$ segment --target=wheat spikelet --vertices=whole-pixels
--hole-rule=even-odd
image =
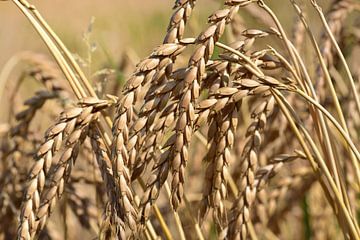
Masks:
[[[172,189],[172,207],[176,210],[181,202],[183,193],[184,174],[186,163],[188,159],[188,148],[193,129],[194,113],[194,104],[199,96],[200,83],[204,77],[206,64],[213,53],[215,44],[223,33],[227,23],[230,22],[234,14],[238,11],[239,7],[251,3],[247,1],[236,2],[232,1],[225,2],[229,7],[217,11],[209,17],[210,26],[197,37],[196,41],[198,46],[190,58],[183,81],[184,85],[180,94],[176,96],[179,100],[175,110],[179,112],[172,135],[164,146],[164,152],[161,156],[159,162],[155,167],[152,175],[147,182],[147,190],[142,201],[143,206],[142,218],[147,220],[151,203],[158,197],[160,189],[167,177],[170,169],[172,169],[172,181],[171,185]]]
[[[113,147],[112,156],[115,160],[113,168],[115,175],[122,180],[124,174],[127,185],[130,185],[130,173],[127,167],[135,165],[136,151],[133,147],[137,140],[137,135],[129,140],[129,130],[127,125],[133,121],[133,105],[143,90],[142,87],[149,82],[155,84],[160,81],[165,81],[171,72],[173,64],[177,55],[181,53],[184,47],[176,43],[183,35],[185,24],[189,16],[194,5],[195,1],[175,1],[175,11],[172,17],[169,25],[167,34],[164,40],[164,44],[155,49],[153,53],[147,58],[138,64],[135,74],[128,80],[125,89],[124,96],[118,105],[114,123],[113,132],[115,138]],[[135,134],[145,126],[146,120],[140,117],[140,122],[134,123],[134,128]],[[136,221],[136,217],[134,216],[128,219],[129,224],[133,226]],[[133,200],[131,196],[129,204],[125,201],[126,205],[130,204],[134,206]],[[131,195],[131,191],[127,191],[127,195]],[[128,141],[134,144],[129,146]],[[117,173],[122,170],[124,173]],[[141,109],[147,109],[145,106]]]
[[[131,207],[133,206],[118,206],[122,204],[120,202],[119,204],[121,189],[124,186],[119,186],[115,183],[115,179],[113,177],[113,173],[110,167],[111,165],[111,161],[108,154],[108,150],[104,142],[97,132],[94,125],[89,133],[91,140],[91,144],[94,150],[101,174],[106,187],[107,193],[109,199],[109,203],[107,209],[107,216],[109,219],[104,222],[109,221],[111,225],[115,226],[116,229],[114,230],[117,234],[112,237],[119,237],[119,239],[125,239],[126,237],[125,226],[121,219],[125,219],[125,215],[129,214],[133,215],[132,218],[136,215],[136,210]],[[136,230],[136,225],[131,227]],[[107,230],[101,230],[106,231]]]
[[[79,102],[83,107],[69,109],[61,114],[58,122],[45,133],[45,140],[39,149],[36,155],[36,162],[31,170],[24,197],[20,218],[18,236],[19,240],[23,238],[28,239],[34,236],[37,232],[43,228],[47,217],[51,212],[56,202],[56,197],[60,198],[64,189],[64,185],[70,174],[72,166],[78,154],[80,145],[84,138],[89,125],[96,117],[96,112],[109,105],[109,101],[102,101],[89,98]],[[59,151],[66,137],[65,143],[66,149],[59,161],[54,167],[53,172],[49,172],[51,167],[54,155]],[[46,179],[51,179],[49,186],[45,186]]]
[[[154,51],[153,55],[160,55],[157,57],[163,57],[162,62],[152,77],[149,88],[145,96],[145,102],[142,106],[139,113],[139,119],[133,124],[133,128],[129,130],[132,133],[129,141],[133,143],[128,148],[128,150],[131,154],[131,165],[135,172],[133,178],[137,178],[142,172],[149,161],[149,157],[160,140],[155,141],[156,137],[162,134],[155,130],[156,134],[152,133],[153,128],[164,130],[167,128],[158,123],[154,126],[156,117],[163,109],[169,99],[171,92],[175,86],[173,81],[169,81],[171,78],[172,68],[177,56],[183,51],[185,42],[181,41],[184,33],[186,23],[190,16],[193,8],[196,1],[182,0],[184,1],[177,0],[174,7],[175,11],[172,16],[168,27],[166,36],[164,40],[164,44]],[[136,153],[140,151],[141,148],[146,148],[141,152],[146,152],[141,156],[136,156]],[[164,113],[161,117],[160,122],[168,122],[165,117]],[[179,43],[180,41],[182,45],[177,46],[168,44],[171,43]],[[166,52],[169,54],[161,54]],[[142,136],[146,133],[146,137]]]
[[[186,23],[190,16],[195,4],[196,0],[176,0],[175,3],[174,8],[175,10],[171,18],[167,31],[166,35],[163,42],[164,44],[169,43],[176,43],[181,39],[182,39],[184,34]]]
[[[11,210],[12,214],[17,214],[17,211],[20,206],[21,198],[18,193],[21,191],[22,185],[26,178],[26,175],[28,170],[26,165],[28,164],[27,157],[25,153],[26,149],[37,146],[37,140],[35,136],[30,136],[34,134],[29,132],[29,127],[37,111],[41,109],[45,102],[51,99],[57,98],[58,96],[56,92],[42,91],[37,91],[35,95],[24,102],[26,109],[16,114],[17,123],[10,128],[9,137],[12,138],[8,140],[11,147],[7,152],[6,150],[4,157],[7,161],[6,167],[7,171],[1,176],[0,181],[1,185],[6,187],[2,188],[2,192],[7,196],[11,196],[14,202]],[[6,209],[9,207],[0,203],[0,208],[5,210],[1,212],[11,213]],[[8,215],[9,218],[12,215]]]
[[[246,239],[248,233],[247,224],[250,218],[250,209],[252,206],[256,195],[255,176],[258,166],[258,154],[262,139],[261,134],[264,130],[268,116],[272,113],[274,105],[274,99],[271,97],[258,106],[253,113],[254,119],[247,132],[249,139],[246,144],[241,159],[242,165],[241,169],[243,173],[239,180],[240,184],[238,197],[234,203],[231,212],[232,215],[230,220],[229,229],[229,236],[233,239]]]
[[[56,93],[45,91],[37,91],[34,96],[24,102],[24,104],[28,108],[20,112],[16,115],[16,119],[19,123],[11,129],[11,135],[14,136],[25,136],[28,132],[29,125],[31,121],[35,115],[38,110],[41,109],[47,100],[57,98],[57,97]]]
[[[206,157],[209,165],[206,171],[206,184],[204,188],[204,200],[207,202],[202,205],[202,207],[206,207],[208,205],[214,209],[214,220],[221,228],[227,225],[226,209],[223,201],[227,196],[227,182],[225,178],[225,168],[229,166],[230,150],[233,146],[234,136],[234,132],[237,126],[238,119],[238,112],[239,106],[235,106],[235,104],[230,104],[222,113],[215,116],[209,130],[209,136],[212,142],[208,153]],[[206,212],[206,210],[202,210],[202,212]]]

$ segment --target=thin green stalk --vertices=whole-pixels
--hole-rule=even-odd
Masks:
[[[308,92],[309,91],[306,87],[298,74],[291,64],[286,60],[286,58],[281,55],[277,50],[270,46],[268,46],[276,57],[280,59],[281,63],[282,61],[284,65],[285,63],[285,68],[287,68],[291,73],[295,79],[296,81],[300,86],[303,90],[304,91]]]

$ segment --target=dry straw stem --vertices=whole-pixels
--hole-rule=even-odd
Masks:
[[[25,0],[17,1],[18,0],[13,0],[17,7],[18,7],[31,23],[39,34],[55,58],[60,67],[78,99],[88,96],[82,86],[80,81],[83,83],[89,92],[92,97],[97,98],[95,92],[83,73],[81,69],[74,59],[70,52],[65,46],[36,9],[35,6],[31,5]],[[106,114],[102,113],[106,121],[107,125],[111,127],[111,120]],[[107,137],[105,131],[103,136]],[[77,78],[77,76],[80,76],[80,80]],[[64,53],[64,57],[62,53]]]
[[[14,1],[14,2],[27,17],[31,22],[44,40],[50,50],[54,55],[56,59],[64,73],[75,93],[78,98],[86,97],[87,95],[83,89],[76,76],[76,75],[70,66],[71,66],[74,67],[75,71],[83,78],[80,78],[92,96],[93,94],[95,99],[96,97],[92,89],[86,81],[80,69],[76,63],[73,58],[65,47],[57,37],[51,30],[46,23],[41,17],[39,13],[36,10],[34,6],[30,6],[27,2],[22,1],[21,3]],[[61,50],[63,51],[70,62],[70,65],[68,63],[62,55],[60,51],[50,37],[50,36],[54,38],[56,43],[60,46]],[[133,217],[131,218],[128,217],[131,226],[134,226],[135,221]],[[28,10],[34,12],[35,18],[31,15]],[[111,119],[107,121],[108,125],[111,126]],[[126,192],[127,196],[131,195],[131,191]],[[126,203],[126,197],[121,199],[125,199],[124,206]],[[122,193],[124,193],[125,189],[123,189]],[[45,29],[41,28],[45,26]],[[103,132],[104,137],[105,132]]]
[[[347,232],[347,229],[350,228],[350,235],[356,239],[359,237],[358,227],[356,223],[352,218],[350,213],[342,200],[340,193],[326,165],[324,160],[321,155],[314,142],[307,131],[299,121],[293,109],[287,104],[285,99],[280,92],[275,89],[272,91],[274,94],[274,96],[282,111],[285,115],[289,122],[291,127],[302,146],[304,151],[312,166],[315,173],[318,177],[318,179],[322,185],[323,189],[328,197],[328,201],[331,203],[335,200],[339,207],[345,219],[346,225],[344,226],[344,222],[341,220],[338,221],[344,232]],[[304,139],[301,135],[300,130],[304,135],[315,155],[315,160],[310,152],[308,147]],[[335,199],[331,199],[329,192],[331,190],[335,196]],[[325,177],[328,182],[330,188],[328,188],[324,181],[323,176]],[[290,114],[291,113],[294,117],[297,124],[295,123]],[[318,163],[321,168],[321,172],[319,172],[319,168],[317,166]],[[321,173],[325,175],[321,176]],[[338,213],[337,215],[338,219],[339,217]]]
[[[324,56],[324,60],[327,67],[333,66],[334,64],[333,48],[335,48],[337,54],[341,61],[344,66],[347,77],[350,83],[352,93],[353,93],[358,112],[360,115],[360,99],[351,73],[347,63],[341,50],[337,42],[336,38],[338,38],[344,25],[343,23],[347,17],[349,13],[353,11],[355,7],[360,5],[352,1],[346,0],[338,0],[333,4],[328,14],[328,19],[326,19],[320,7],[315,0],[310,1],[318,13],[327,33],[323,35],[323,43],[322,52]],[[319,88],[324,85],[324,74],[319,70],[320,75],[319,82]]]
[[[65,189],[70,189],[69,195],[61,209],[66,210],[68,203],[72,209],[79,209],[78,198],[70,193],[83,181],[95,187],[100,207],[108,202],[99,238],[126,238],[129,233],[134,238],[154,239],[158,237],[148,218],[153,209],[167,239],[174,239],[169,229],[173,229],[154,204],[164,183],[173,209],[177,210],[182,200],[188,205],[183,189],[186,161],[194,156],[188,152],[193,133],[201,136],[198,130],[207,122],[211,124],[207,134],[211,149],[205,150],[210,163],[206,175],[204,200],[198,204],[204,213],[213,208],[215,222],[220,223],[220,238],[257,238],[253,222],[259,232],[267,228],[280,235],[276,228],[287,211],[294,216],[296,199],[309,191],[309,182],[300,182],[300,196],[287,190],[298,182],[299,176],[272,179],[274,188],[269,188],[269,196],[264,195],[267,183],[291,157],[285,156],[278,161],[266,162],[269,157],[292,148],[302,147],[306,158],[310,163],[346,238],[359,239],[360,231],[353,213],[357,208],[352,207],[349,187],[343,172],[344,166],[357,166],[360,156],[355,139],[351,139],[342,110],[347,111],[352,108],[340,108],[340,101],[331,80],[327,65],[320,53],[318,45],[305,23],[303,28],[308,30],[331,94],[328,101],[320,104],[310,77],[310,71],[294,45],[288,38],[278,18],[264,1],[230,0],[225,1],[226,8],[217,11],[209,17],[209,26],[196,38],[183,39],[185,26],[196,1],[177,0],[163,44],[153,50],[151,55],[139,63],[126,85],[119,100],[115,97],[110,100],[99,100],[73,57],[35,8],[26,2],[13,0],[38,31],[59,64],[78,99],[82,99],[80,107],[65,113],[45,135],[45,139],[36,156],[36,162],[31,171],[21,212],[18,238],[33,238],[44,227],[45,223]],[[244,39],[228,47],[218,41],[240,7],[248,6],[251,2],[260,10],[265,11],[278,28],[267,32],[249,28],[242,33]],[[240,171],[239,178],[233,179],[228,174],[230,150],[235,140],[238,118],[248,121],[246,116],[241,116],[239,112],[247,114],[255,103],[259,104],[252,115],[253,119],[247,132],[247,138],[238,144],[245,145],[239,160]],[[76,173],[75,183],[67,184],[81,145],[86,136],[90,137],[97,163],[91,165],[97,178],[93,181]],[[290,134],[282,135],[276,128],[278,116],[272,117],[266,132],[264,128],[274,104],[274,98],[296,138],[290,138],[288,146],[273,148],[272,140],[294,136]],[[49,96],[43,92],[33,99],[19,119],[24,121],[17,132],[28,138],[29,145],[36,144],[27,132],[28,122]],[[146,176],[145,168],[148,163],[155,165],[145,187],[145,193],[140,205],[132,185],[134,179]],[[185,68],[173,69],[179,55],[185,55],[186,45],[196,45]],[[271,47],[259,50],[261,42],[255,39],[270,34],[276,37],[265,39],[268,45],[273,40],[283,43],[283,48],[278,51]],[[233,205],[230,227],[226,228],[228,187],[238,196],[230,199]],[[176,225],[182,240],[187,236],[182,225],[186,222],[173,210]],[[114,125],[104,112],[116,100],[117,108]],[[26,166],[16,167],[19,159],[15,159],[6,167],[15,168],[20,174]],[[210,60],[216,46],[226,50],[218,55],[220,59]],[[147,228],[141,228],[138,222],[138,209],[140,209]],[[90,152],[84,152],[77,158],[84,157],[83,165],[89,164]],[[255,197],[258,201],[258,215],[251,216]],[[199,238],[203,238],[198,224],[190,214]],[[44,81],[42,68],[34,74],[35,78]],[[289,165],[290,172],[296,175],[293,171],[304,163]],[[0,153],[1,158],[11,148],[3,146]],[[172,175],[171,190],[167,185],[168,174]],[[194,170],[198,171],[198,158],[194,157]],[[340,161],[347,152],[352,160]],[[204,219],[204,230],[211,225],[209,220]],[[68,234],[69,223],[65,223],[64,234]],[[238,126],[242,131],[249,124],[245,123]],[[192,174],[188,177],[197,181],[199,177]],[[69,215],[65,212],[64,221],[69,222]],[[246,96],[246,106],[239,107]],[[56,95],[57,91],[50,86],[50,92]],[[108,136],[112,128],[114,141]],[[16,184],[21,184],[23,180],[16,178]],[[239,188],[234,184],[235,180],[240,182]],[[84,215],[76,214],[80,221]],[[289,230],[296,223],[287,225]],[[163,137],[169,137],[163,145]],[[22,152],[19,158],[26,159]],[[302,15],[300,20],[307,23]],[[171,205],[165,203],[166,210]],[[9,199],[14,194],[9,192]],[[335,114],[330,113],[333,107]]]
[[[85,86],[86,90],[89,92],[91,97],[96,97],[96,94],[91,85],[87,79],[79,66],[70,52],[55,33],[50,27],[38,11],[34,5],[30,5],[26,0],[19,0],[19,1],[14,0],[14,1],[20,9],[22,7],[16,2],[19,2],[21,5],[29,10],[26,14],[25,9],[21,9],[26,16],[30,15],[27,13],[32,13],[34,18],[31,21],[36,29],[38,29],[36,26],[40,26],[38,31],[40,32],[45,31],[41,34],[48,34],[48,37],[52,38],[54,42],[64,54],[66,58],[69,62],[69,66],[73,67],[76,73],[79,77],[82,82]],[[75,80],[74,82],[84,97],[86,95],[82,89],[82,87],[78,84],[81,84]],[[77,78],[70,70],[69,74],[75,79]],[[53,45],[49,43],[49,46]]]
[[[359,115],[360,113],[360,100],[355,84],[354,80],[350,71],[349,67],[341,50],[337,42],[333,33],[333,30],[331,30],[329,25],[321,9],[315,0],[311,1],[318,13],[329,37],[331,41],[332,46],[334,46],[338,55],[340,58],[343,65],[344,66],[347,77],[350,83],[351,89],[353,93],[355,100],[356,105],[358,109]],[[340,106],[339,101],[335,101],[340,117],[341,123],[347,134],[349,134],[344,115],[342,113]],[[359,188],[360,186],[360,173],[359,164],[354,158],[354,156],[351,156],[354,165],[356,170],[356,174],[358,182]],[[350,6],[349,8],[350,8],[354,7],[355,3],[349,2]],[[338,3],[344,2],[345,6],[347,3],[346,1],[341,1]]]
[[[345,135],[343,134],[347,140],[350,140],[350,141],[347,141],[350,142],[352,140],[348,138],[347,137],[345,133]],[[303,66],[303,65],[300,60],[301,67],[304,69],[305,69]],[[355,150],[357,149],[352,147],[352,150],[355,151],[357,151]],[[329,114],[326,116],[329,117]],[[296,51],[295,54],[297,55]],[[353,144],[349,144],[351,145]]]
[[[334,192],[335,193],[337,202],[339,203],[343,210],[345,215],[346,219],[351,227],[353,236],[357,236],[353,234],[357,234],[355,229],[357,225],[352,222],[351,216],[345,206],[341,196],[338,189],[334,184],[333,180],[325,164],[320,155],[318,153],[317,157],[320,161],[322,168],[324,168],[325,173],[326,177],[331,184],[331,187]],[[239,52],[225,46],[222,47],[227,48],[235,54],[239,56],[251,65],[256,72],[253,73],[256,74],[260,76],[262,76],[261,71],[258,67],[251,62],[251,60]],[[310,102],[320,109],[324,110],[324,112],[322,111],[331,121],[333,118],[324,108],[315,101]],[[355,153],[357,151],[355,147],[354,148],[351,142],[351,139],[347,138],[348,137],[343,131],[343,135],[348,141],[348,142],[352,148],[352,149]],[[310,136],[306,135],[309,141],[310,139],[313,146],[311,147],[317,149],[316,146],[309,137]],[[317,168],[314,161],[312,160],[312,165],[316,170]],[[338,123],[334,120],[333,124],[337,124],[338,128],[342,130]],[[308,159],[312,159],[312,158],[308,151],[307,150]],[[302,140],[302,144],[303,148],[305,146],[305,142]],[[308,98],[310,98],[305,94],[305,92],[303,97]],[[300,137],[300,135],[298,132],[297,136]],[[324,185],[322,186],[326,189]],[[301,65],[303,64],[300,61]],[[303,66],[301,67],[305,69]],[[302,137],[298,139],[302,139]],[[299,91],[301,90],[296,90]]]
[[[337,126],[340,131],[342,130],[338,123],[333,118],[321,105],[317,104],[318,103],[314,101],[310,102],[313,104],[321,110],[329,119],[335,121],[332,123],[337,124]],[[332,183],[334,183],[330,174],[327,170],[327,168],[323,161],[321,157],[319,158],[320,157],[317,158],[321,160],[320,162],[325,171],[327,179]],[[342,199],[338,193],[339,193],[337,189],[334,185],[331,185],[331,187],[334,191],[336,195],[338,201],[341,206],[344,207],[343,203],[341,199]],[[353,228],[351,229],[354,230],[354,225],[350,222],[352,221],[348,211],[346,209],[345,211],[345,215],[347,219],[347,220]],[[238,55],[247,61],[250,61],[249,64],[251,64],[251,60],[248,59],[247,57],[236,51],[229,49],[230,50],[234,53]],[[261,70],[258,69],[257,66],[254,66],[254,69],[258,71],[257,74],[261,76]],[[351,145],[351,139],[347,138],[346,133],[345,135],[342,131],[344,137],[349,141],[347,142]],[[310,98],[304,93],[303,92],[303,97],[308,98]],[[353,148],[352,146],[352,150],[355,152],[357,151],[355,147]],[[315,146],[313,143],[312,147],[314,148]],[[312,158],[307,157],[311,160]],[[354,234],[354,231],[351,233]],[[314,163],[313,166],[315,166]]]
[[[293,44],[296,49],[300,52],[304,47],[305,33],[305,28],[301,20],[297,17],[296,17],[294,25],[292,32]],[[303,14],[305,14],[304,12]]]
[[[300,14],[302,14],[300,8],[293,2],[294,6],[296,10],[300,16],[303,23],[308,33],[312,43],[315,49],[320,62],[320,65],[324,72],[325,78],[327,83],[328,83],[331,93],[332,98],[334,101],[335,106],[342,125],[342,126],[347,134],[349,134],[348,131],[346,122],[338,99],[337,94],[332,82],[323,57],[321,56],[319,48],[313,35],[307,24],[305,18]],[[349,149],[350,157],[355,168],[355,172],[357,177],[358,183],[359,185],[360,181],[360,176],[359,165],[354,156]],[[334,163],[333,161],[332,165],[333,164],[332,168],[336,169],[338,168],[334,164],[341,165],[338,163]],[[337,185],[340,186],[340,181],[337,177],[336,179]],[[322,116],[320,114],[320,119],[323,123],[324,120],[322,120]],[[316,100],[317,98],[314,92],[313,95],[314,96]],[[327,140],[325,141],[329,141],[328,137],[325,136]],[[338,177],[338,173],[334,175]],[[328,147],[329,150],[332,147]],[[336,170],[335,169],[335,173],[338,171]]]
[[[15,0],[13,0],[14,2],[20,9],[30,21],[41,36],[45,43],[49,48],[52,53],[63,71],[67,79],[75,92],[77,92],[81,95],[77,95],[78,100],[80,96],[84,97],[88,96],[85,91],[81,84],[82,83],[85,87],[91,97],[98,98],[94,90],[85,75],[82,71],[79,65],[74,58],[72,54],[66,47],[60,39],[50,27],[38,11],[34,5],[30,5],[26,0],[20,0],[19,3]],[[111,127],[111,120],[106,113],[102,113],[108,126]],[[102,134],[106,135],[105,133]]]
[[[17,7],[18,7],[31,23],[44,41],[47,46],[59,65],[75,94],[79,99],[86,94],[82,89],[78,82],[74,73],[70,68],[65,59],[62,55],[60,51],[55,44],[51,39],[47,32],[43,29],[41,25],[31,13],[30,10],[34,7],[27,3],[23,1],[13,0]]]
[[[330,159],[331,171],[334,173],[335,181],[338,187],[342,192],[345,192],[342,185],[342,182],[339,177],[341,169],[338,167],[340,166],[339,161],[334,154],[331,144],[331,140],[328,133],[328,127],[322,115],[323,114],[319,114],[320,126],[321,130],[324,134],[323,135],[323,139],[319,138],[324,142],[323,146],[324,150],[322,151],[327,155],[326,158]],[[294,5],[295,9],[299,15],[301,20],[307,31],[314,47],[320,62],[320,64],[325,73],[326,79],[329,86],[331,90],[332,97],[334,101],[337,108],[338,115],[341,117],[342,116],[342,111],[338,102],[338,98],[332,83],[328,72],[323,59],[321,56],[319,48],[313,35],[306,22],[306,20],[302,13],[301,9],[296,5],[294,1],[292,1],[293,5]],[[312,85],[308,79],[308,85],[310,89],[312,95],[317,101],[318,98]],[[347,196],[345,193],[342,194],[348,204]],[[344,124],[346,128],[346,123],[344,123]]]
[[[82,88],[80,84],[76,78],[74,73],[65,60],[57,48],[47,34],[49,33],[56,41],[60,40],[56,37],[43,20],[34,7],[23,1],[19,3],[15,1],[17,5],[28,18],[32,23],[45,41],[45,42],[52,52],[60,65],[70,83],[78,98],[85,97],[86,95],[85,91]],[[45,31],[42,27],[27,10],[28,9],[35,13],[35,18],[40,21],[42,25],[44,25],[48,32]],[[65,48],[61,43],[57,42],[60,46],[60,48]],[[70,59],[70,63],[76,65],[76,63]],[[78,71],[79,70],[76,66],[72,66]],[[111,126],[110,121],[107,121],[108,125]],[[67,55],[68,58],[71,58],[71,56]],[[66,52],[66,48],[62,50]]]
[[[293,63],[295,69],[298,74],[300,75],[300,70],[298,61],[295,55],[294,50],[291,46],[291,42],[287,36],[280,22],[272,10],[267,6],[263,0],[258,0],[257,2],[259,6],[265,10],[270,16],[273,20],[282,38],[281,38],[288,52]]]

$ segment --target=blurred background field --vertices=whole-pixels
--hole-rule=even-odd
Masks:
[[[138,56],[142,58],[148,55],[154,47],[160,44],[164,36],[174,1],[170,0],[77,0],[73,1],[53,0],[39,0],[33,2],[65,43],[72,51],[82,56],[87,52],[83,39],[83,34],[87,28],[93,16],[95,20],[91,39],[99,46],[94,54],[94,64],[98,66],[107,63],[117,63],[123,51],[131,49]],[[19,14],[19,10],[11,2],[0,2],[0,21],[2,25],[0,29],[0,70],[10,57],[21,51],[29,50],[42,53],[47,53],[45,46],[23,15]],[[190,22],[190,30],[199,33],[204,26],[207,16],[221,5],[223,1],[207,0],[199,0]],[[286,14],[291,7],[288,1],[267,1],[274,10],[280,17],[289,21],[289,31],[293,21],[293,15]],[[246,12],[239,12],[250,21],[250,26],[253,19]],[[325,5],[326,0],[318,2]]]
[[[172,9],[173,1],[157,0],[146,1],[138,0],[90,0],[67,1],[57,0],[46,1],[42,0],[33,2],[70,49],[78,54],[86,53],[86,46],[83,40],[83,34],[87,29],[92,17],[95,19],[92,36],[98,47],[95,53],[95,62],[108,62],[117,61],[123,51],[127,49],[133,49],[139,56],[144,57],[148,54],[153,47],[161,43]],[[1,51],[0,62],[0,68],[12,56],[18,52],[26,50],[47,53],[45,46],[28,22],[19,12],[15,5],[8,2],[1,2],[0,7],[0,21],[3,25],[0,30],[0,47]],[[212,1],[204,1],[209,8],[217,4]],[[202,8],[201,14],[206,14]]]

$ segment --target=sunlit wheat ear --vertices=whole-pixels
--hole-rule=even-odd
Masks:
[[[194,108],[194,102],[198,99],[200,84],[204,77],[205,73],[205,67],[214,50],[215,44],[224,32],[226,24],[230,22],[232,18],[237,12],[240,6],[246,5],[251,2],[245,1],[237,2],[231,1],[227,1],[228,8],[216,11],[208,18],[210,25],[196,38],[197,47],[189,60],[188,66],[184,78],[184,85],[180,94],[176,96],[179,100],[176,106],[176,110],[179,114],[175,124],[172,135],[165,145],[164,152],[161,156],[158,164],[154,169],[154,171],[147,184],[148,188],[142,202],[143,206],[142,218],[147,220],[152,202],[158,198],[159,192],[167,177],[171,168],[172,174],[172,181],[171,185],[172,189],[172,205],[174,209],[177,209],[182,200],[184,188],[185,169],[188,158],[188,149],[193,129],[193,123],[195,119]]]
[[[179,40],[183,38],[186,25],[187,22],[191,14],[193,9],[196,2],[196,0],[176,0],[175,3],[174,7],[175,11],[171,17],[170,21],[165,38],[163,43],[175,43],[179,42]]]
[[[274,107],[274,98],[270,97],[270,98],[261,103],[253,112],[254,119],[247,131],[248,139],[243,151],[240,161],[242,161],[242,175],[239,180],[239,193],[237,199],[234,203],[231,212],[229,231],[229,236],[234,239],[245,239],[248,233],[247,224],[250,219],[250,212],[255,199],[256,194],[255,175],[258,168],[258,154],[262,140],[262,134],[266,125],[267,119],[272,112]]]
[[[101,110],[107,107],[109,103],[107,101],[103,101],[92,99],[85,99],[80,103],[82,107],[69,109],[61,114],[59,119],[53,127],[49,128],[45,135],[45,141],[43,142],[36,155],[36,162],[31,170],[25,193],[20,217],[19,232],[19,238],[23,238],[27,239],[34,236],[44,227],[47,218],[54,209],[57,199],[61,197],[66,182],[69,176],[73,165],[78,155],[80,145],[86,136],[86,132],[90,123],[96,119],[96,112]],[[53,164],[53,158],[64,145],[65,149],[58,163],[54,166],[52,171],[49,170]],[[50,181],[50,185],[45,185],[47,180]]]
[[[135,120],[134,109],[135,103],[144,96],[146,89],[145,85],[149,83],[153,85],[162,83],[168,78],[172,71],[172,67],[177,55],[179,55],[184,49],[184,45],[177,44],[183,35],[185,24],[191,13],[195,1],[176,1],[175,6],[175,11],[172,17],[169,25],[167,34],[164,40],[164,44],[155,49],[151,55],[138,64],[134,73],[127,82],[123,92],[124,95],[118,104],[114,124],[113,131],[114,139],[112,149],[112,158],[116,160],[113,162],[114,176],[118,179],[121,189],[122,201],[122,205],[128,208],[135,206],[130,187],[131,181],[131,171],[134,167],[137,155],[137,148],[138,134],[142,134],[141,130],[152,123],[147,123],[147,119],[152,119],[147,112],[144,118],[140,112],[140,118],[134,123],[134,127],[129,129],[127,126]],[[136,224],[137,218],[133,213],[127,216],[127,222],[135,231],[134,227]],[[141,110],[150,111],[152,106],[148,104],[148,107],[143,107]],[[129,136],[130,131],[135,135]],[[167,101],[166,97],[163,101]]]
[[[129,164],[131,170],[136,169],[135,180],[147,164],[147,157],[139,156],[138,153],[144,142],[147,142],[147,146],[151,146],[148,141],[154,142],[154,135],[150,135],[151,127],[154,123],[156,117],[166,104],[169,98],[173,86],[167,82],[171,79],[171,75],[176,58],[185,49],[184,44],[178,44],[183,37],[186,25],[195,4],[194,0],[186,0],[184,1],[175,1],[174,12],[171,18],[163,44],[154,50],[152,54],[138,65],[133,76],[127,81],[124,95],[130,95],[135,92],[133,103],[145,96],[145,101],[140,109],[139,117],[130,130],[128,131],[132,134],[128,137],[124,137],[125,144],[127,149],[130,160],[127,164]],[[117,111],[120,115],[124,110],[119,106]],[[116,131],[122,131],[114,129],[116,137],[118,135]],[[150,150],[146,150],[148,156]],[[129,117],[129,121],[134,120]],[[116,146],[120,149],[122,147]]]
[[[130,214],[136,217],[136,210],[131,207],[133,206],[122,206],[120,200],[121,187],[113,176],[113,172],[111,166],[111,160],[106,145],[101,137],[96,131],[94,124],[89,131],[89,135],[91,139],[91,144],[93,148],[100,171],[105,185],[109,201],[107,208],[106,207],[105,217],[101,231],[101,235],[106,235],[112,232],[116,233],[117,237],[125,238],[126,234],[125,223],[120,219],[125,219],[126,214]],[[132,229],[136,229],[136,225],[131,227]]]
[[[39,139],[34,131],[29,129],[31,125],[41,125],[35,123],[34,119],[35,115],[40,115],[40,112],[49,115],[54,113],[42,109],[44,104],[50,100],[55,99],[66,100],[68,95],[59,82],[60,78],[55,65],[52,65],[44,60],[42,56],[30,53],[25,53],[20,55],[22,60],[31,64],[30,70],[26,70],[24,74],[32,76],[47,88],[47,91],[44,90],[35,92],[35,95],[25,101],[24,104],[25,109],[19,112],[15,116],[16,122],[11,124],[9,131],[9,136],[12,138],[7,141],[11,148],[7,151],[4,152],[6,156],[7,162],[3,169],[5,172],[0,179],[1,185],[8,187],[2,189],[4,194],[12,197],[13,201],[11,209],[19,208],[21,200],[16,189],[21,189],[29,167],[27,165],[29,158],[24,151],[30,147],[35,148],[38,144]],[[1,211],[9,217],[10,212],[3,210]],[[6,203],[3,209],[7,208]]]
[[[210,207],[214,208],[214,221],[223,229],[227,224],[226,207],[224,201],[228,195],[227,190],[226,172],[229,164],[231,154],[230,152],[233,145],[234,137],[234,133],[237,127],[239,112],[239,105],[231,104],[230,105],[214,117],[210,126],[208,138],[212,139],[212,143],[209,150],[206,161],[208,161],[209,165],[206,171],[206,176],[204,192],[204,197],[206,202],[204,202],[202,207],[206,207],[206,205],[210,205]],[[207,210],[203,210],[204,213]]]

